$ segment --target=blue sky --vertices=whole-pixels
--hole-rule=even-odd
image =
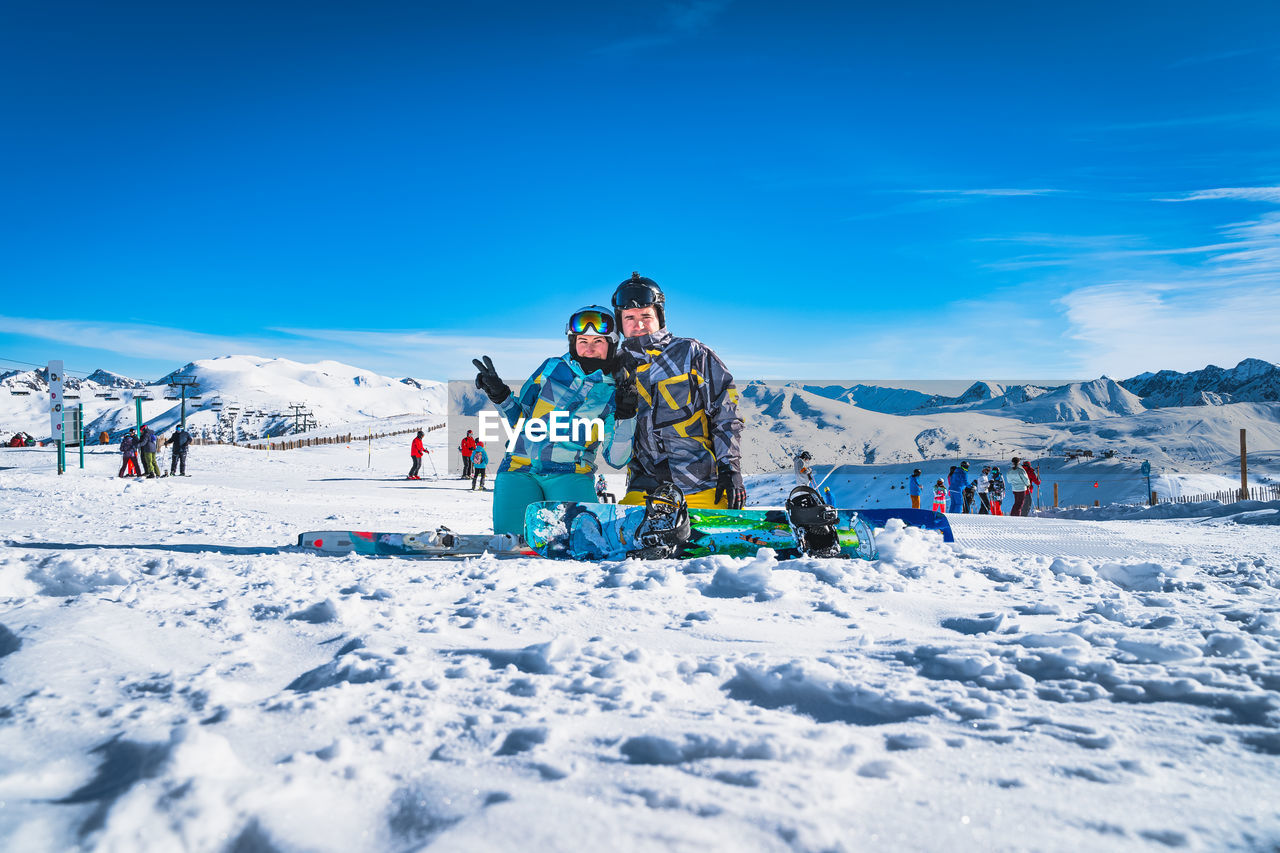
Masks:
[[[467,377],[472,355],[490,353],[504,373],[522,374],[564,346],[563,319],[580,304],[600,302],[635,268],[666,289],[671,330],[710,342],[741,378],[1125,377],[1146,370],[1231,366],[1249,355],[1280,362],[1280,5],[1273,2],[900,3],[644,2],[519,3],[141,2],[0,3],[0,273],[6,294],[0,321],[0,368],[61,357],[74,370],[110,369],[151,379],[191,359],[234,353],[345,361],[394,376]]]

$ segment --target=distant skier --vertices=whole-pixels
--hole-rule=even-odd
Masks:
[[[608,486],[603,474],[598,474],[595,485],[597,501],[603,503],[616,503],[616,497],[608,491]]]
[[[417,480],[422,479],[419,475],[423,457],[426,452],[423,443],[424,431],[418,430],[411,444],[411,469],[406,479]]]
[[[165,470],[166,466],[166,462],[164,454],[166,442],[165,436],[163,432],[157,432],[155,435],[156,444],[155,461],[156,459],[157,476],[162,478],[167,476]]]
[[[914,509],[920,509],[922,486],[920,480],[922,473],[922,469],[916,468],[913,471],[909,479],[908,486],[909,495],[911,500],[911,507]]]
[[[489,357],[473,361],[479,371],[476,381],[513,428],[522,418],[539,420],[545,425],[554,413],[568,414],[568,435],[557,438],[545,429],[535,438],[533,429],[520,429],[510,450],[503,458],[495,478],[493,516],[494,533],[522,534],[527,505],[539,501],[594,502],[598,453],[602,452],[608,464],[621,468],[627,461],[635,426],[636,396],[633,390],[617,387],[614,373],[620,336],[614,314],[602,306],[589,305],[571,313],[564,328],[569,350],[544,361],[515,395],[499,377]],[[585,432],[572,426],[597,420],[602,424]]]
[[[1024,505],[1031,485],[1031,481],[1026,472],[1021,466],[1019,457],[1013,457],[1010,472],[1007,478],[1008,487],[1012,491],[1014,500],[1010,515],[1019,516],[1023,515]]]
[[[965,511],[963,507],[964,491],[968,484],[968,464],[966,460],[958,467],[952,467],[948,477],[949,494],[949,512],[956,513],[961,513]]]
[[[1003,516],[1002,505],[1006,488],[1005,481],[998,467],[992,466],[988,491],[988,497],[991,514],[997,516]]]
[[[740,436],[743,425],[737,407],[738,394],[729,370],[709,347],[696,339],[676,337],[666,328],[665,295],[654,281],[635,273],[616,288],[611,301],[625,339],[620,346],[619,361],[626,383],[640,395],[634,442],[623,504],[643,504],[646,495],[666,482],[681,488],[690,507],[742,508],[748,498],[741,471]]]
[[[128,476],[138,476],[141,470],[137,459],[138,438],[135,428],[130,428],[126,434],[121,438],[120,450],[122,457],[122,464],[118,476],[122,478]]]
[[[471,455],[472,471],[471,490],[476,490],[478,477],[480,491],[486,491],[485,482],[488,460],[483,441],[476,439]]]
[[[141,453],[143,468],[146,478],[155,478],[160,476],[156,458],[157,440],[155,435],[149,426],[144,424],[138,436],[138,448]]]
[[[978,514],[990,514],[989,487],[990,489],[990,466],[984,466],[979,477],[975,483],[976,490],[979,501],[979,505]]]
[[[171,449],[170,476],[180,475],[187,476],[185,469],[189,445],[193,442],[190,434],[184,429],[179,427],[166,443]]]
[[[948,504],[948,494],[949,490],[947,484],[942,478],[938,478],[934,485],[934,497],[932,509],[936,512],[946,512]]]
[[[798,454],[794,458],[794,464],[795,486],[803,486],[814,487],[814,482],[813,471],[811,463],[812,458],[810,453],[806,450]]]
[[[1041,484],[1041,480],[1038,474],[1032,466],[1029,461],[1022,461],[1022,468],[1028,478],[1029,483],[1021,514],[1024,516],[1029,516],[1033,505],[1033,498],[1037,487]]]
[[[472,475],[472,453],[476,443],[472,430],[467,430],[466,436],[462,440],[459,448],[463,459],[463,471],[461,479],[469,479]]]

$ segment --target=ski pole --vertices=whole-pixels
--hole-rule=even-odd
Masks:
[[[437,479],[439,478],[439,474],[434,462],[431,458],[430,451],[426,451],[426,456],[433,470],[433,476]]]

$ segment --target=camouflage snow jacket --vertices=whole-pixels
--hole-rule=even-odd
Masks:
[[[710,348],[696,339],[675,337],[664,328],[652,334],[623,340],[619,353],[619,364],[633,377],[639,400],[627,490],[647,492],[662,482],[673,482],[688,494],[716,488],[718,462],[740,471],[739,447],[742,424],[737,407],[738,394],[729,370]]]
[[[522,429],[512,449],[502,461],[498,471],[527,471],[537,474],[595,474],[597,453],[603,448],[606,461],[615,468],[626,465],[635,419],[616,420],[615,384],[612,376],[597,370],[587,375],[578,363],[567,354],[548,359],[525,383],[519,395],[511,394],[497,408],[513,428],[524,419],[538,419],[549,423],[552,413],[565,413],[569,419],[587,421],[599,419],[604,428],[581,429],[565,428],[567,441],[553,441],[551,435],[533,439]]]

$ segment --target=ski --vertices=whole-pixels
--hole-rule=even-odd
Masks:
[[[464,557],[481,555],[487,553],[497,556],[537,556],[536,552],[524,545],[517,536],[506,534],[458,534],[442,526],[436,530],[416,533],[389,533],[358,531],[312,531],[299,534],[297,542],[298,546],[308,551],[328,555],[358,554],[372,556]]]

